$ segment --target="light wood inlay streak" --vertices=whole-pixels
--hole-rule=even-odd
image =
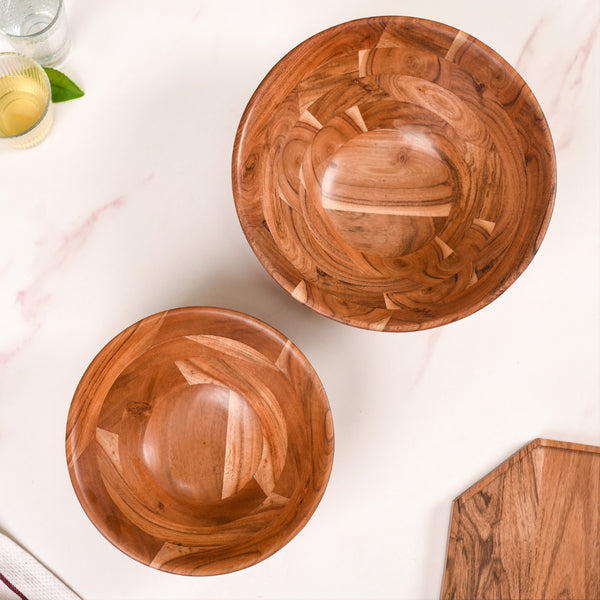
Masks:
[[[492,222],[477,218],[472,222],[477,225],[483,228],[487,233],[491,235],[494,229],[496,224]]]
[[[306,282],[302,279],[297,285],[292,292],[292,296],[298,301],[302,303],[306,303],[307,299],[307,287]]]
[[[437,237],[435,239],[435,243],[439,246],[442,251],[444,260],[450,256],[450,255],[454,253],[453,249],[448,246],[444,241]]]
[[[391,316],[387,316],[379,321],[373,321],[373,322],[369,324],[369,329],[370,329],[374,331],[385,331],[386,327],[388,323],[391,318]]]
[[[421,217],[446,217],[450,214],[452,203],[441,204],[429,206],[389,205],[385,206],[369,204],[349,203],[346,201],[341,201],[325,197],[323,199],[323,207],[326,209],[348,212],[355,212],[375,214]],[[432,197],[436,198],[441,194],[448,194],[449,190],[446,186],[441,186],[436,190],[432,191]]]
[[[292,204],[290,202],[283,193],[279,189],[279,196],[280,200],[292,208],[293,208]]]
[[[275,363],[278,368],[286,373],[291,358],[296,350],[291,340],[288,340],[281,351]]]
[[[276,478],[275,468],[273,462],[271,449],[269,441],[263,438],[262,453],[259,466],[254,475],[255,479],[266,495],[271,494],[275,486]]]
[[[456,55],[459,48],[469,40],[469,36],[465,33],[459,30],[445,56],[446,59],[452,61]]]
[[[402,307],[388,294],[384,294],[383,296],[386,308],[389,310],[394,310]]]
[[[307,110],[305,110],[300,117],[299,121],[307,124],[313,127],[318,130],[322,129],[322,124],[318,121],[314,115]]]
[[[285,506],[289,502],[289,498],[276,494],[270,494],[260,506],[257,510],[263,510],[271,508],[276,508]]]
[[[119,447],[118,434],[104,430],[98,427],[96,429],[96,440],[100,446],[120,472],[122,470],[119,455]]]
[[[231,390],[229,398],[223,481],[222,500],[241,490],[254,473],[256,469],[257,453],[262,454],[264,450],[262,440],[262,432],[259,427],[255,428],[250,428],[246,425],[252,417],[252,407],[236,393]]]
[[[163,544],[160,550],[155,556],[148,566],[158,569],[161,569],[162,565],[171,560],[192,554],[198,551],[198,547],[189,547],[177,544],[167,542]]]
[[[369,51],[365,49],[363,50],[359,50],[358,55],[358,65],[359,77],[365,77],[367,74],[367,67],[366,62],[368,57]]]
[[[356,105],[347,109],[345,112],[352,120],[355,124],[356,123],[362,132],[367,133],[368,129],[360,112],[360,109]]]
[[[247,344],[220,336],[208,335],[192,335],[186,337],[191,340],[210,349],[233,357],[242,358],[258,363],[265,367],[272,368],[272,363],[261,353]]]
[[[405,17],[377,17],[344,23],[313,36],[287,54],[262,81],[242,117],[234,145],[232,176],[237,212],[248,241],[265,268],[294,298],[320,313],[344,323],[375,330],[409,331],[442,325],[474,313],[500,295],[521,274],[538,250],[548,225],[555,197],[556,169],[553,144],[548,127],[533,93],[512,67],[480,41],[452,27],[431,21]]]
[[[104,536],[119,549],[144,564],[177,574],[204,575],[227,573],[256,564],[283,546],[306,524],[324,493],[333,459],[333,430],[327,397],[312,367],[291,341],[267,325],[248,316],[224,309],[192,307],[149,317],[118,335],[98,354],[82,378],[70,407],[66,440],[71,480],[78,498],[88,517]],[[93,427],[93,443],[89,443],[89,427]],[[110,386],[102,380],[109,375]]]
[[[177,360],[175,364],[189,385],[207,384],[224,385],[216,380],[216,379],[205,373],[192,362],[188,360]]]
[[[470,600],[474,598],[496,598],[504,600],[573,600],[596,599],[600,597],[600,447],[537,439],[524,448],[456,499],[453,505],[445,571],[441,597],[445,600]]]

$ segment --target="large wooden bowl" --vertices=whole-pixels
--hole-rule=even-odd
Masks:
[[[329,406],[323,387],[309,362],[289,340],[266,324],[243,314],[216,308],[188,308],[169,311],[146,318],[125,330],[102,349],[87,370],[76,390],[68,418],[66,444],[68,468],[77,497],[91,521],[112,544],[133,558],[157,569],[185,575],[209,575],[231,572],[257,563],[281,548],[306,524],[324,493],[333,460],[333,430]]]
[[[235,141],[232,169],[233,189],[240,223],[252,248],[267,270],[294,298],[324,315],[355,326],[377,330],[406,331],[437,326],[465,317],[492,301],[518,277],[536,253],[548,225],[555,194],[555,161],[553,144],[546,120],[531,90],[515,70],[490,48],[466,33],[440,23],[407,17],[378,17],[345,23],[313,36],[286,55],[263,80],[244,111]]]

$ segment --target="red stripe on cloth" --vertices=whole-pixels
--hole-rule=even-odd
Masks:
[[[21,600],[28,600],[26,596],[19,590],[5,577],[0,572],[0,581],[4,583],[12,592],[21,598]]]

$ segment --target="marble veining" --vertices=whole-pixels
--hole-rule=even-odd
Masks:
[[[0,366],[12,360],[31,340],[42,327],[46,309],[52,298],[52,287],[60,277],[64,267],[84,246],[96,228],[100,220],[124,207],[132,194],[119,196],[95,209],[85,217],[83,221],[57,236],[54,231],[46,229],[40,238],[34,242],[35,256],[32,277],[29,283],[17,291],[14,296],[13,317],[21,326],[21,336],[0,345]],[[151,173],[139,186],[149,183],[153,177]],[[10,262],[3,269],[7,270]]]
[[[407,395],[409,398],[413,396],[416,390],[418,389],[426,374],[430,372],[430,367],[438,345],[443,332],[442,328],[438,328],[429,332],[425,351],[421,361],[420,367],[415,374],[414,378],[408,391]]]
[[[543,104],[545,113],[550,122],[557,152],[572,143],[575,132],[575,111],[578,107],[585,80],[584,75],[594,48],[598,42],[600,31],[600,6],[596,0],[589,0],[576,11],[577,4],[564,3],[552,13],[551,9],[537,21],[526,41],[515,64],[516,69],[529,81],[533,79],[542,85],[534,89],[534,93],[545,100]],[[568,28],[568,44],[555,43],[552,39],[563,35]]]

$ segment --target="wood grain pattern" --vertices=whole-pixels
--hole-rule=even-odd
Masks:
[[[492,50],[466,33],[436,22],[404,17],[378,17],[345,23],[315,35],[290,52],[269,73],[250,100],[239,125],[233,153],[232,180],[238,216],[249,243],[266,269],[296,300],[329,317],[351,325],[377,330],[405,331],[438,326],[469,315],[495,299],[518,277],[535,255],[546,230],[554,203],[556,172],[553,144],[545,118],[532,92],[517,72]]]
[[[472,600],[480,598],[504,600],[592,600],[600,598],[600,447],[537,439],[517,453],[454,501],[452,513],[445,571],[441,598],[455,600]]]
[[[333,460],[333,430],[328,402],[321,383],[307,360],[289,340],[260,321],[233,311],[205,307],[173,310],[146,318],[122,332],[101,351],[88,368],[75,393],[68,416],[66,447],[69,474],[79,501],[92,522],[107,539],[126,554],[157,569],[186,575],[210,575],[238,570],[259,562],[286,544],[308,521],[324,493]]]

